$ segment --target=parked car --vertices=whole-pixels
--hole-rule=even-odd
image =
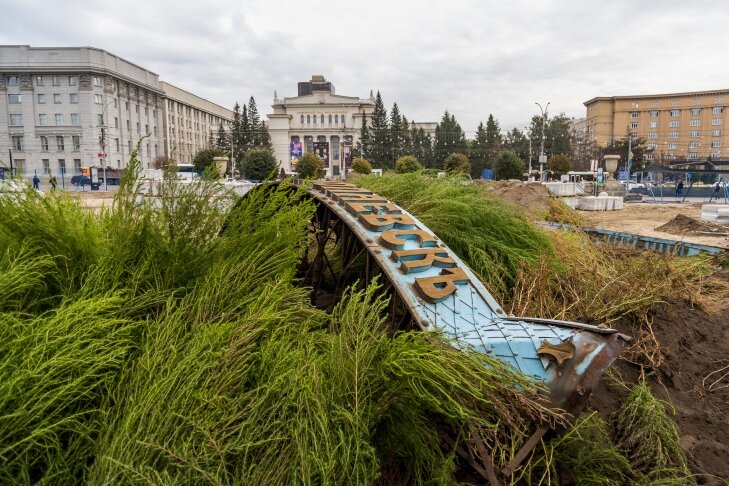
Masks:
[[[71,179],[71,184],[75,186],[91,185],[90,184],[90,180],[87,176],[81,175],[73,175]]]
[[[634,189],[645,189],[645,184],[634,181],[630,180],[632,181],[620,181],[620,183],[626,185],[626,191],[629,192],[633,190]]]

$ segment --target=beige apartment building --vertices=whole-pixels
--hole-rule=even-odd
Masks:
[[[585,102],[586,110],[586,139],[604,148],[615,140],[627,137],[629,132],[635,137],[646,138],[648,151],[647,159],[659,161],[722,159],[729,158],[729,138],[725,129],[727,107],[729,103],[729,89],[723,90],[630,96],[597,97]]]
[[[0,50],[0,167],[9,168],[11,159],[14,173],[19,176],[77,174],[82,166],[104,165],[108,167],[125,168],[133,149],[139,145],[138,157],[143,167],[151,167],[155,158],[164,155],[186,163],[191,162],[196,151],[207,145],[210,131],[216,134],[220,124],[230,125],[233,112],[160,80],[157,74],[104,50],[92,47],[33,47],[25,45],[1,45]]]
[[[195,95],[166,82],[160,81],[160,86],[164,94],[164,115],[163,119],[164,133],[164,154],[180,163],[192,163],[195,155],[199,150],[207,148],[211,131],[215,138],[221,123],[229,132],[234,112],[208,100]]]

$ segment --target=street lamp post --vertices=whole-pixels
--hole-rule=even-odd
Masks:
[[[104,176],[104,180],[105,192],[108,192],[108,180],[106,166],[106,152],[105,148],[106,142],[106,118],[107,110],[108,106],[115,102],[112,100],[105,104],[102,110],[102,114],[101,123],[99,127],[101,132],[100,139],[100,149],[101,147],[100,159],[102,164],[102,168]]]
[[[524,127],[524,129],[527,134],[529,141],[528,163],[528,166],[527,181],[531,181],[530,180],[532,169],[532,148],[531,131],[526,127]]]
[[[540,181],[544,181],[544,165],[546,162],[546,156],[544,155],[545,135],[545,123],[546,117],[548,113],[548,107],[550,103],[548,101],[543,109],[540,103],[534,102],[540,108],[542,115],[542,127],[540,151],[539,161],[540,169]]]

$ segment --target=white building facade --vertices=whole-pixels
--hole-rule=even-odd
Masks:
[[[232,112],[195,95],[160,81],[157,74],[103,50],[91,47],[39,47],[19,46],[0,46],[0,166],[9,167],[11,156],[15,173],[21,176],[56,174],[77,174],[82,166],[126,167],[132,150],[139,146],[138,157],[142,167],[151,167],[156,157],[167,156],[182,162],[191,162],[195,152],[207,145],[211,128],[215,134],[219,125],[232,123]]]
[[[335,95],[335,87],[322,76],[314,75],[310,81],[299,83],[298,96],[280,99],[274,93],[273,112],[268,115],[268,125],[275,156],[286,172],[294,172],[299,146],[303,153],[311,152],[321,156],[324,160],[327,177],[341,177],[344,173],[345,151],[354,148],[359,140],[363,117],[370,117],[374,109],[374,99],[371,93],[369,98],[363,99],[356,97]]]

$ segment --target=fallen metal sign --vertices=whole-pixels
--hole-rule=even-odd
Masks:
[[[606,368],[615,360],[628,338],[613,329],[604,329],[584,324],[543,319],[509,317],[468,266],[417,218],[390,201],[370,191],[342,182],[318,181],[309,190],[310,194],[327,207],[355,233],[386,275],[419,326],[424,330],[440,331],[461,348],[469,347],[503,360],[530,378],[543,383],[549,388],[552,405],[575,412],[580,408]]]

